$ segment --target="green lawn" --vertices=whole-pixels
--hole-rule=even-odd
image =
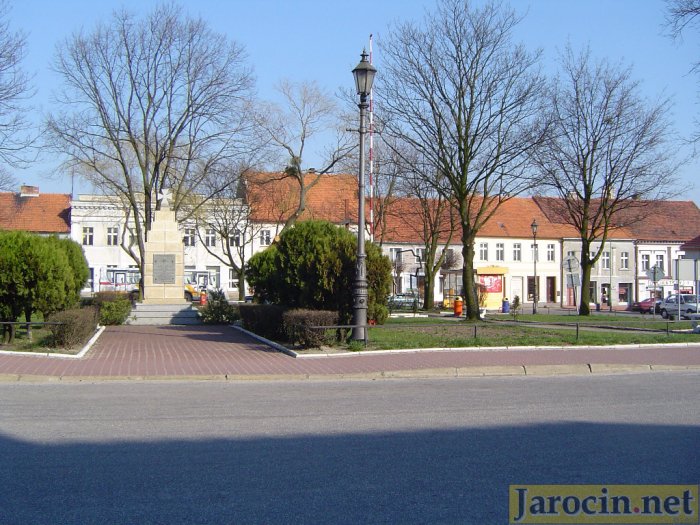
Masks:
[[[525,346],[553,346],[639,344],[691,342],[700,342],[700,335],[689,333],[673,333],[679,330],[688,330],[691,326],[690,322],[651,321],[651,317],[643,318],[635,316],[598,315],[583,319],[576,316],[543,314],[534,316],[517,316],[523,321],[513,322],[512,316],[504,315],[498,320],[482,322],[472,322],[447,318],[407,318],[391,319],[383,326],[369,328],[369,349],[386,349],[448,347]],[[628,330],[616,330],[612,328],[625,328]]]
[[[51,348],[50,343],[52,335],[48,327],[32,326],[32,337],[30,341],[27,331],[23,325],[19,325],[16,331],[14,343],[3,343],[0,338],[0,350],[28,352],[38,352],[43,353],[65,351],[64,349]]]

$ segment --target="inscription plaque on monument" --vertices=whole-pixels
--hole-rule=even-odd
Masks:
[[[153,284],[175,284],[176,276],[176,258],[175,254],[153,254]]]

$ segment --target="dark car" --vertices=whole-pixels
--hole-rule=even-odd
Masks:
[[[648,313],[660,313],[661,300],[654,298],[648,298],[638,302],[634,302],[631,307],[632,311],[638,311],[643,314]]]

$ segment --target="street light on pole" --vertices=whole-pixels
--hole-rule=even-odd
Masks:
[[[609,311],[612,312],[613,310],[613,275],[614,253],[614,248],[609,241],[609,278],[608,301]]]
[[[532,313],[537,314],[538,291],[537,270],[537,244],[536,242],[538,225],[535,218],[531,224],[531,228],[533,236],[533,252],[534,274],[534,283],[533,300]]]
[[[365,138],[366,130],[365,123],[368,106],[368,97],[371,91],[376,69],[369,63],[367,53],[363,50],[360,63],[353,70],[357,93],[361,96],[358,106],[360,110],[359,143],[358,207],[358,229],[357,236],[358,240],[355,279],[353,283],[353,320],[352,339],[366,341],[367,310],[368,298],[366,271],[365,236]]]

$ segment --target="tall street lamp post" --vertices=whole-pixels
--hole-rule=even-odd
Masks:
[[[613,310],[612,299],[613,295],[612,291],[613,291],[612,285],[613,281],[613,269],[614,257],[613,259],[614,250],[613,246],[609,242],[609,282],[608,297],[608,301],[609,311],[612,312]]]
[[[365,139],[366,130],[365,123],[368,106],[368,97],[371,91],[376,69],[369,62],[367,53],[363,50],[360,63],[352,70],[354,76],[357,92],[360,96],[360,101],[358,105],[360,112],[359,139],[359,165],[358,188],[358,237],[355,279],[353,285],[353,320],[352,339],[366,341],[367,310],[368,296],[366,272],[365,233]]]
[[[533,298],[532,313],[537,315],[538,291],[537,264],[537,233],[538,225],[535,218],[531,224],[531,228],[533,236],[533,253],[534,275],[534,283]]]

